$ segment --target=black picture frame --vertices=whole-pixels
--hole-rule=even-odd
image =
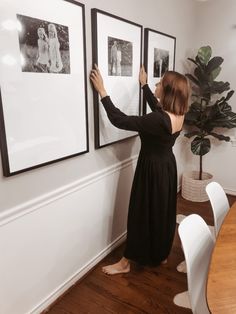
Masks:
[[[49,5],[45,0],[39,3],[28,0],[27,6],[21,9],[21,4],[16,1],[10,10],[5,11],[0,18],[3,28],[0,37],[5,48],[0,49],[0,59],[5,61],[0,64],[1,77],[0,82],[0,141],[3,175],[7,177],[28,171],[89,152],[88,121],[87,79],[85,29],[85,5],[73,0],[52,0]],[[57,59],[53,59],[53,46],[57,51]],[[46,47],[43,55],[40,50],[42,46]],[[44,40],[41,46],[39,39]],[[40,37],[43,30],[44,36]],[[47,59],[44,64],[40,63]]]
[[[141,115],[141,90],[138,81],[138,75],[142,60],[142,33],[143,29],[142,25],[136,23],[123,18],[95,8],[91,9],[92,31],[92,58],[93,64],[97,64],[102,74],[107,90],[110,94],[115,105],[121,110],[130,115]],[[97,149],[125,140],[132,137],[137,136],[137,133],[129,131],[120,130],[114,127],[107,118],[103,107],[101,103],[97,92],[93,90],[95,138],[95,148]],[[112,60],[109,61],[113,43],[117,42],[120,57],[118,57],[117,67],[115,71],[112,65]],[[129,90],[134,90],[135,97],[131,98]],[[130,99],[130,107],[127,111],[128,104],[126,104],[128,99]],[[119,107],[121,104],[125,104],[124,106]]]
[[[176,42],[176,37],[159,31],[148,28],[144,28],[144,66],[147,72],[148,80],[149,87],[153,90],[155,89],[155,84],[159,81],[166,70],[175,70],[175,64]],[[143,97],[143,115],[150,112],[147,106],[145,97]],[[162,62],[162,66],[158,65],[158,57]]]

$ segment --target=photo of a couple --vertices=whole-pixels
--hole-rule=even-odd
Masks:
[[[19,31],[18,30],[20,47],[21,57],[22,71],[25,72],[54,73],[69,74],[70,72],[69,38],[69,34],[68,27],[58,24],[30,17],[17,14],[17,19],[20,24]]]
[[[133,46],[131,42],[119,39],[112,37],[108,37],[108,75],[111,76],[132,76],[133,56]]]

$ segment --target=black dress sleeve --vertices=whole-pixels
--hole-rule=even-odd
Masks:
[[[143,90],[144,96],[149,105],[149,106],[152,111],[156,111],[161,109],[161,106],[157,99],[152,92],[148,85],[149,84],[145,84],[142,88]]]
[[[124,113],[114,106],[109,96],[102,98],[101,101],[106,111],[108,117],[111,123],[118,128],[126,130],[133,131],[148,133],[154,135],[160,134],[163,130],[163,121],[161,112],[153,112],[143,116],[129,116]]]

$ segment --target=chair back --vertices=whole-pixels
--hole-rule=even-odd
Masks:
[[[210,314],[207,304],[206,297],[206,284],[208,273],[209,265],[214,244],[213,237],[206,223],[198,214],[193,214],[186,217],[180,224],[178,230],[184,252],[187,269],[187,278],[189,295],[191,306],[192,312],[195,314]]]
[[[209,198],[212,207],[214,219],[215,235],[217,237],[219,231],[225,217],[230,207],[229,208],[229,203],[225,192],[220,184],[216,182],[210,182],[206,187],[206,192]]]

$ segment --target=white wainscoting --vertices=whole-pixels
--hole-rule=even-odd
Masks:
[[[1,254],[0,263],[0,314],[13,314],[40,313],[111,251],[116,246],[126,239],[126,221],[130,191],[137,155],[124,161],[114,165],[46,195],[16,207],[0,215],[0,250]]]

